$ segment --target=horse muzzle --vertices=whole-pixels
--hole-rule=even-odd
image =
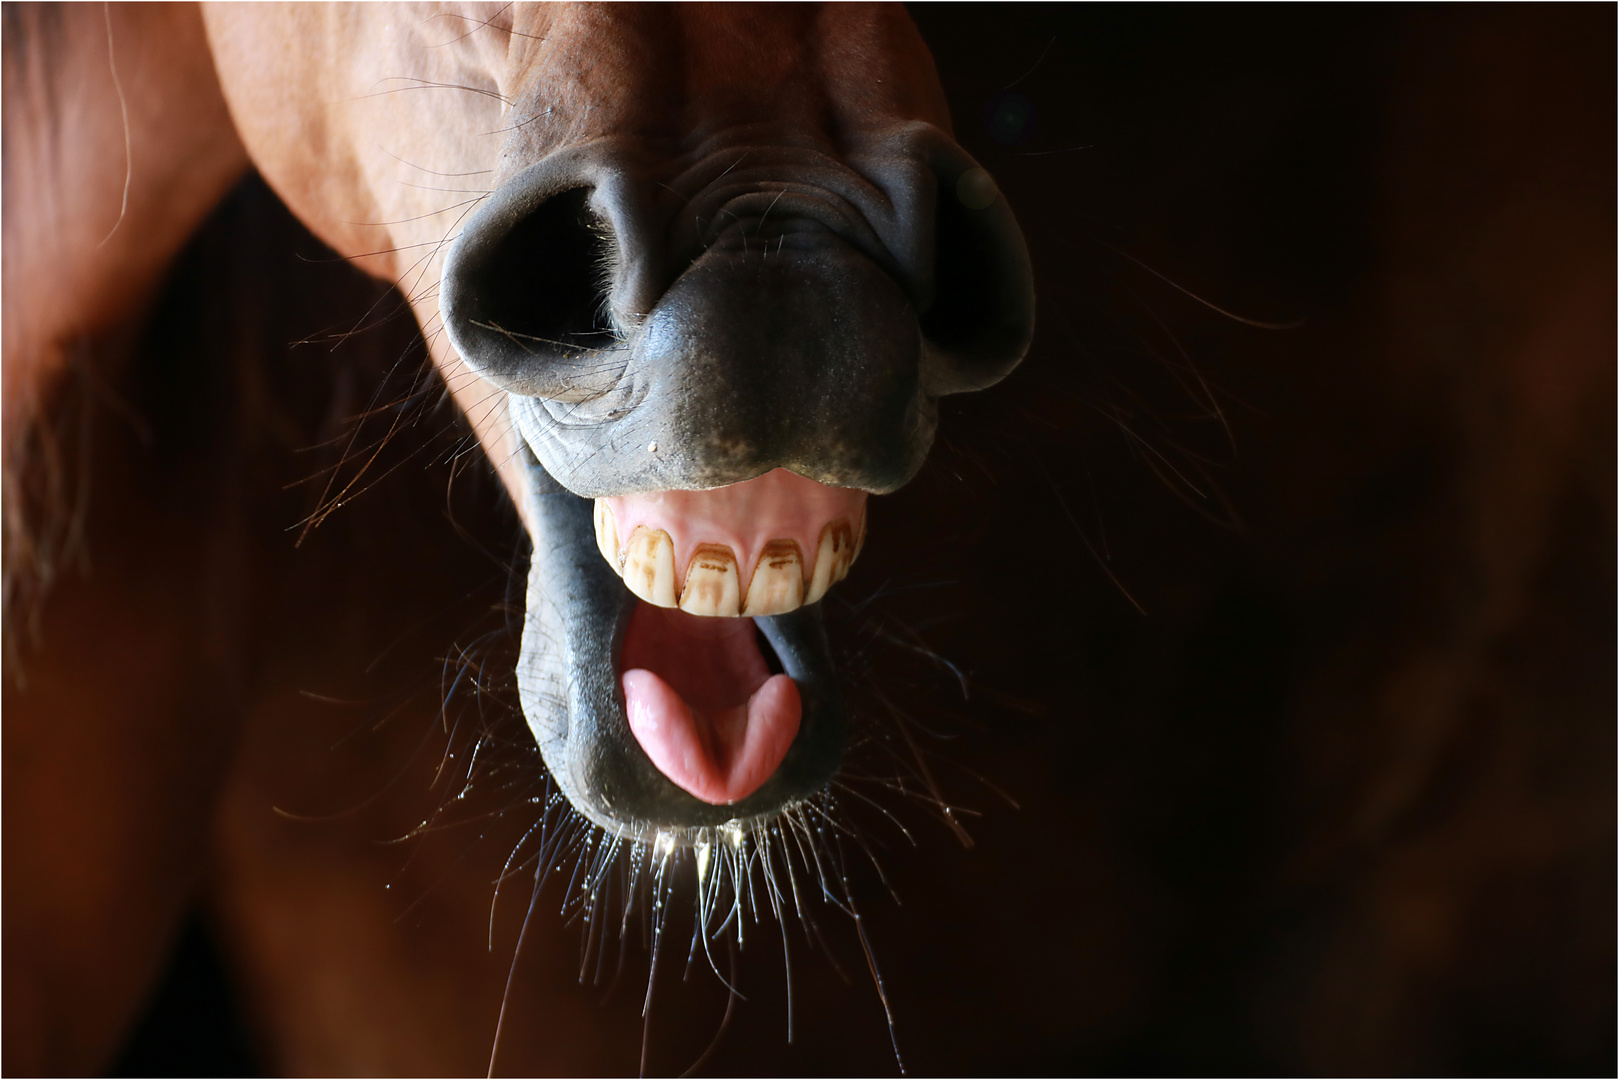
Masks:
[[[917,473],[933,441],[940,396],[992,385],[1019,363],[1033,333],[1033,294],[1027,253],[1013,217],[986,174],[935,127],[912,122],[865,141],[838,161],[815,149],[731,142],[671,163],[611,139],[560,151],[512,174],[461,231],[447,258],[439,303],[449,337],[470,369],[506,393],[521,442],[534,547],[519,680],[525,714],[557,783],[579,810],[611,831],[644,839],[765,820],[822,789],[840,764],[849,725],[818,602],[850,566],[864,536],[864,494],[892,492]]]

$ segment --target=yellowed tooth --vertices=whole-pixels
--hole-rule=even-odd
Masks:
[[[665,531],[652,529],[644,525],[635,527],[624,553],[621,574],[626,585],[637,597],[658,606],[672,608],[677,606],[675,586],[675,568],[674,551],[671,539]]]
[[[798,544],[793,540],[780,539],[767,542],[759,557],[747,592],[747,602],[742,614],[748,616],[774,615],[794,610],[804,603],[804,572]]]
[[[595,529],[598,546],[603,556],[616,571],[620,571],[620,553],[616,523],[613,513],[605,499],[597,498],[595,502]]]
[[[730,547],[714,544],[701,544],[694,551],[689,561],[680,601],[681,610],[697,615],[736,617],[739,613],[740,584],[736,561]]]
[[[809,587],[804,599],[805,604],[817,602],[823,597],[830,586],[846,576],[855,554],[854,538],[847,519],[840,519],[825,526],[821,533],[815,565]]]

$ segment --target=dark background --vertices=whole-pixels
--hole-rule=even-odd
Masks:
[[[959,141],[997,177],[1023,224],[1036,262],[1041,328],[1026,365],[995,391],[948,405],[935,458],[913,486],[872,508],[873,539],[846,588],[851,673],[872,702],[906,701],[952,800],[970,809],[971,851],[913,811],[917,847],[885,841],[884,868],[904,906],[887,903],[873,880],[867,914],[908,1067],[919,1074],[1613,1073],[1615,1062],[1614,612],[1614,17],[1613,8],[912,5],[949,95]],[[199,912],[115,1071],[127,1075],[248,1073],[267,1068],[210,919]],[[871,1072],[890,1068],[880,1009],[862,976],[843,983],[808,973],[799,992],[803,1035],[784,1046],[775,989],[755,994],[707,1067],[712,1073]],[[251,181],[209,229],[255,227],[312,251]],[[881,642],[911,634],[970,675],[966,702],[953,677]],[[177,272],[172,290],[198,289],[211,256],[205,236]],[[493,548],[512,547],[510,519],[461,520]],[[328,316],[281,313],[288,343]],[[439,478],[407,482],[442,500]]]

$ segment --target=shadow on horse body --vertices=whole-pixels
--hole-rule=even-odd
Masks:
[[[105,1070],[137,1022],[189,912],[204,910],[260,1062],[279,1072],[353,1073],[847,1072],[884,1068],[896,1052],[921,1071],[1408,1070],[1611,1065],[1611,768],[1611,616],[1611,559],[1612,368],[1611,170],[1588,29],[1574,13],[1247,21],[916,12],[949,82],[902,8],[713,6],[9,6],[5,42],[5,1068],[13,1073]],[[1305,326],[1261,333],[1204,311],[1119,250],[1215,280],[1265,279],[1247,302]],[[1124,242],[1086,234],[1089,201],[1138,207]],[[1144,160],[1081,158],[1095,129]],[[1045,305],[1035,337],[1030,252]],[[1534,149],[1501,155],[1498,130]]]

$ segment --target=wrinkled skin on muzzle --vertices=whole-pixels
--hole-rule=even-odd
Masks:
[[[823,788],[839,764],[849,726],[819,599],[864,540],[864,495],[891,492],[916,475],[934,439],[940,397],[993,385],[1020,361],[1032,335],[1033,295],[1024,240],[991,179],[955,145],[930,56],[900,7],[556,7],[481,13],[453,25],[363,11],[291,13],[307,38],[340,32],[394,43],[393,58],[345,90],[398,78],[425,93],[352,95],[348,114],[310,99],[299,120],[339,171],[317,176],[275,123],[243,124],[250,152],[284,197],[334,245],[354,255],[384,250],[354,222],[387,222],[395,251],[373,258],[410,296],[439,363],[521,509],[534,542],[519,677],[523,710],[559,786],[582,813],[612,831],[641,838],[764,819]],[[761,605],[766,559],[699,534],[795,521],[795,492],[849,508],[841,519],[778,529],[773,601]],[[208,18],[232,106],[254,92],[252,78],[297,80],[296,69],[232,75],[229,53],[265,16],[220,10]],[[424,173],[493,179],[471,214],[435,210],[412,217]],[[409,185],[365,143],[392,122],[431,132],[406,139],[419,172]],[[707,518],[703,496],[684,496],[688,517],[635,532],[631,506],[657,506],[664,492],[720,492]],[[624,668],[625,655],[656,656],[662,647],[671,659],[643,692]],[[771,497],[738,502],[739,485],[769,476]],[[636,614],[648,603],[684,612],[663,623]],[[735,692],[690,681],[711,666]],[[735,628],[749,610],[766,647]],[[432,253],[418,263],[401,256],[414,238]],[[660,646],[658,626],[695,637]],[[370,102],[410,96],[413,109]],[[712,579],[696,601],[698,567]]]

